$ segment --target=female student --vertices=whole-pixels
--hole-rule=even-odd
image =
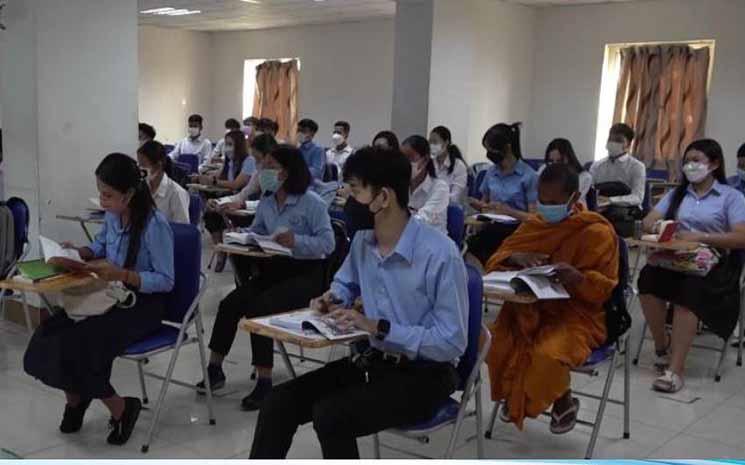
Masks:
[[[411,164],[411,174],[409,208],[417,218],[426,223],[447,234],[447,209],[449,202],[449,188],[445,181],[437,178],[433,161],[430,155],[430,145],[425,137],[414,135],[407,138],[402,145],[402,151],[407,157]]]
[[[551,141],[546,148],[544,161],[545,163],[538,171],[539,176],[547,165],[558,163],[569,165],[578,175],[579,182],[580,202],[586,206],[587,205],[586,198],[587,194],[592,186],[592,176],[579,162],[573,148],[571,142],[563,138],[558,138]]]
[[[373,138],[372,147],[380,147],[386,149],[399,150],[399,141],[396,135],[391,131],[381,131]]]
[[[166,155],[164,146],[156,141],[148,141],[137,150],[137,157],[139,166],[146,171],[148,184],[158,210],[162,212],[168,221],[176,223],[189,223],[189,206],[190,198],[188,192],[169,177],[167,173],[171,161]]]
[[[116,153],[107,155],[95,171],[101,206],[106,210],[105,222],[101,231],[90,246],[77,249],[83,260],[104,259],[87,265],[87,271],[93,272],[102,280],[122,283],[135,293],[134,307],[128,308],[113,307],[102,315],[89,317],[76,323],[61,312],[48,319],[34,334],[25,357],[25,371],[48,385],[65,391],[67,401],[59,430],[63,433],[75,433],[81,429],[85,413],[93,399],[100,399],[111,412],[109,444],[120,445],[126,443],[132,432],[141,409],[140,399],[130,397],[121,398],[110,384],[112,362],[126,347],[151,333],[159,327],[165,312],[166,295],[174,286],[174,252],[173,233],[163,214],[157,211],[144,176],[133,159],[123,154]]]
[[[536,210],[538,176],[532,168],[522,160],[520,145],[520,123],[509,125],[501,123],[490,128],[483,137],[482,144],[487,152],[486,156],[494,165],[487,170],[480,188],[482,200],[470,199],[470,205],[478,211],[511,216],[517,221],[509,223],[496,223],[488,225],[470,239],[468,243],[469,250],[482,264],[486,262],[506,237],[513,233],[521,221],[527,220],[532,212]]]
[[[429,139],[432,156],[435,162],[435,167],[438,178],[445,180],[449,188],[449,193],[450,203],[456,205],[463,206],[467,184],[468,177],[467,172],[467,165],[458,147],[452,143],[452,138],[450,130],[443,126],[438,126],[431,131]]]
[[[739,191],[727,185],[722,148],[715,140],[706,139],[693,142],[686,150],[683,160],[684,178],[680,186],[668,193],[644,219],[644,229],[654,233],[659,220],[675,220],[679,222],[677,238],[705,245],[722,252],[719,262],[706,276],[700,277],[649,265],[645,266],[640,273],[638,285],[642,309],[655,342],[656,359],[655,366],[661,375],[652,385],[655,390],[671,393],[679,391],[684,385],[685,360],[697,331],[699,319],[717,335],[726,340],[732,332],[737,322],[739,313],[739,279],[741,264],[739,254],[732,251],[745,248],[745,199]],[[674,306],[672,335],[666,334],[665,328],[668,302]]]
[[[255,262],[259,270],[250,277],[244,276],[239,279],[240,285],[220,303],[210,342],[211,355],[208,371],[213,390],[224,386],[226,377],[222,369],[222,362],[229,352],[236,336],[239,320],[244,317],[252,318],[305,307],[311,299],[323,292],[324,258],[334,250],[335,240],[326,205],[318,195],[309,190],[311,175],[299,149],[286,145],[281,145],[264,159],[260,185],[265,194],[259,204],[254,222],[246,231],[264,235],[274,235],[276,242],[292,250],[293,258],[275,257]],[[261,401],[269,392],[272,385],[273,339],[251,334],[252,362],[257,369],[258,380],[254,391],[242,401],[242,409],[257,410]]]
[[[271,134],[259,134],[250,142],[250,154],[255,160],[257,172],[251,178],[248,184],[237,194],[227,197],[229,203],[223,203],[219,208],[220,211],[228,212],[245,208],[245,202],[251,198],[256,197],[262,192],[259,183],[264,159],[269,154],[277,147],[277,142]],[[216,202],[213,202],[213,206],[217,208]]]

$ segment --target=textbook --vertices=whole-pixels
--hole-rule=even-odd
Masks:
[[[495,223],[507,223],[505,224],[513,223],[517,223],[520,221],[515,218],[511,216],[491,213],[483,213],[477,215],[477,220]]]
[[[538,267],[530,268],[518,271],[512,271],[492,272],[484,276],[483,280],[485,289],[512,294],[527,292],[531,292],[540,300],[565,299],[571,298],[562,284],[554,282],[551,278],[556,274],[554,266],[548,265]]]
[[[56,242],[43,236],[39,236],[40,243],[43,257],[48,264],[59,266],[71,271],[82,271],[85,267],[85,263],[80,256],[77,250],[73,249],[66,249]]]
[[[651,234],[643,235],[641,239],[645,241],[656,242],[662,243],[663,242],[668,242],[672,240],[678,228],[678,222],[673,220],[668,220],[664,221],[661,221],[659,225],[660,234]]]
[[[309,309],[300,312],[272,317],[268,319],[268,324],[277,327],[291,331],[295,333],[306,335],[309,333],[317,333],[332,341],[368,335],[366,332],[354,329],[343,331],[337,327],[329,317],[322,315],[314,310]]]
[[[20,273],[23,279],[21,281],[25,280],[34,283],[61,275],[66,271],[64,267],[48,264],[43,259],[23,262],[19,262],[17,266]]]
[[[277,243],[272,236],[265,236],[252,233],[229,232],[225,234],[225,242],[228,244],[235,244],[247,246],[252,245],[258,246],[263,252],[279,255],[292,256],[292,250]]]

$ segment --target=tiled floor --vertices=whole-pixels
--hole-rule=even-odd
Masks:
[[[689,359],[689,375],[687,389],[670,399],[649,390],[653,376],[649,367],[651,344],[646,344],[639,367],[632,367],[631,394],[631,440],[622,440],[622,408],[609,405],[594,455],[599,458],[678,458],[745,457],[745,368],[734,366],[734,350],[730,351],[722,381],[716,384],[711,377],[718,356],[713,352],[694,351]],[[0,323],[0,447],[25,458],[141,458],[140,448],[152,417],[151,412],[144,412],[129,443],[123,447],[108,446],[105,441],[108,416],[104,407],[96,403],[90,410],[81,434],[63,437],[57,430],[64,402],[62,393],[46,387],[23,373],[22,358],[28,336],[23,329],[9,323]],[[257,414],[241,412],[238,407],[240,399],[251,389],[248,335],[240,334],[226,366],[228,386],[215,401],[217,425],[209,427],[204,399],[185,389],[174,386],[169,390],[158,430],[147,458],[247,458],[251,445]],[[581,425],[565,436],[552,436],[545,419],[527,421],[523,433],[498,421],[492,439],[484,442],[488,458],[582,458],[589,436],[589,430]],[[389,435],[382,435],[384,458],[406,458],[400,449],[409,450],[421,455],[437,455],[443,452],[449,436],[448,431],[435,434],[429,446]],[[229,271],[218,275],[210,274],[210,288],[204,299],[205,320],[209,335],[218,301],[232,288],[232,275]],[[289,457],[294,458],[322,458],[313,427],[306,426],[297,433]],[[128,361],[116,361],[113,384],[124,395],[139,395],[136,367]],[[196,347],[191,345],[182,351],[175,372],[177,378],[192,382],[201,378]],[[575,388],[600,393],[604,378],[574,377]],[[472,440],[456,449],[456,458],[476,458],[476,442]],[[592,418],[597,402],[582,399],[581,417]],[[371,437],[359,440],[362,457],[373,457]],[[619,368],[611,394],[618,396],[622,393],[623,371]],[[150,363],[150,370],[165,369],[169,357],[161,356]],[[466,420],[461,438],[474,437],[475,422]],[[275,382],[281,382],[289,377],[278,359]],[[632,333],[634,341],[638,340],[640,318],[636,307],[633,311],[635,323]],[[147,385],[151,399],[155,398],[160,383],[149,378]],[[294,362],[299,372],[312,369],[313,364]],[[488,419],[492,402],[485,402],[483,418]],[[485,386],[483,398],[488,399],[488,391]],[[325,359],[327,353],[314,354]]]

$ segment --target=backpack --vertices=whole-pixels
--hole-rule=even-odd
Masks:
[[[13,265],[15,264],[17,258],[16,253],[15,221],[12,212],[3,201],[0,205],[0,277],[5,278]]]
[[[620,337],[624,335],[630,328],[632,320],[627,308],[626,301],[626,294],[629,287],[629,274],[628,251],[627,245],[623,239],[619,237],[619,260],[618,283],[612,292],[611,296],[606,302],[604,306],[606,318],[606,325],[607,335],[605,344],[608,345],[616,343]]]

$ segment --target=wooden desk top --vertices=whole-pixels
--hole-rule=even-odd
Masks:
[[[240,209],[236,210],[232,210],[223,212],[228,216],[243,217],[250,217],[255,216],[256,212],[255,210],[253,211],[248,210],[244,209]]]
[[[633,239],[626,239],[627,245],[643,248],[662,250],[683,251],[689,251],[697,249],[700,245],[700,244],[693,242],[678,240],[674,240],[666,242],[661,242],[648,241]]]
[[[507,293],[495,290],[491,290],[485,286],[483,291],[486,298],[498,300],[520,304],[530,304],[535,303],[539,300],[531,293],[525,293],[515,294]]]
[[[0,289],[9,289],[15,291],[32,292],[40,294],[57,293],[72,288],[92,284],[96,279],[91,274],[85,273],[69,273],[34,283],[19,281],[11,279],[0,281]]]
[[[264,324],[257,320],[265,319],[266,317],[258,319],[241,320],[240,327],[245,331],[267,337],[282,342],[295,344],[305,348],[318,349],[346,343],[362,339],[366,336],[354,336],[349,338],[332,341],[319,334],[316,336],[301,336],[297,334],[289,332],[277,327]],[[285,312],[289,314],[296,312]],[[307,309],[297,310],[304,311]]]
[[[207,186],[199,184],[187,184],[187,189],[206,193],[219,194],[230,194],[232,191],[226,188],[215,186]]]
[[[85,213],[76,215],[70,215],[60,214],[56,215],[56,219],[62,220],[78,222],[96,224],[104,224],[104,216],[91,214],[89,211]]]
[[[284,256],[279,254],[271,254],[254,247],[245,246],[233,244],[219,244],[214,248],[219,252],[223,252],[229,255],[237,255],[258,258],[269,258],[277,256]]]

